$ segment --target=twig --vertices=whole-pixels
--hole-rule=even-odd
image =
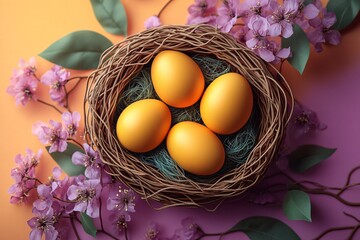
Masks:
[[[36,101],[52,108],[58,112],[58,113],[62,114],[63,112],[57,108],[57,107],[42,100],[38,99]]]
[[[120,239],[116,237],[104,230],[100,230],[102,229],[98,230],[97,231],[102,233],[115,240],[119,240]]]
[[[77,238],[77,240],[80,240],[81,239],[78,233],[74,222],[74,218],[72,217],[71,216],[70,220],[72,227]]]
[[[69,138],[66,140],[69,140],[75,143],[81,148],[83,149],[83,145],[79,142],[73,138]]]
[[[343,227],[336,227],[330,228],[326,230],[325,231],[315,238],[313,239],[315,240],[319,240],[325,236],[326,235],[330,233],[335,231],[339,231],[350,230],[354,228],[354,226],[345,226]]]
[[[323,186],[327,188],[325,189],[313,189],[309,188],[297,181],[289,175],[286,173],[280,170],[281,174],[287,178],[292,182],[297,185],[300,189],[310,194],[321,195],[326,195],[334,198],[340,202],[348,206],[352,206],[356,207],[360,206],[360,202],[352,202],[347,200],[342,197],[341,198],[341,194],[337,193],[336,194],[332,192],[328,191],[330,188],[325,186]],[[346,191],[341,189],[340,192],[343,193]],[[349,189],[349,187],[348,186],[344,186],[344,188]],[[352,171],[348,174],[350,175],[355,171]],[[356,167],[356,169],[360,169],[360,168]],[[354,184],[357,185],[359,184]]]
[[[72,80],[77,79],[82,80],[80,79],[88,78],[88,76],[73,76],[75,77],[68,78],[67,81],[68,82]]]
[[[128,240],[128,238],[127,225],[124,229],[125,236],[125,240]]]
[[[65,85],[63,86],[65,93],[65,97],[66,95],[65,100],[65,107],[71,114],[71,111],[69,105],[69,101],[68,96],[69,96],[66,86]]]
[[[157,17],[161,17],[160,16],[165,9],[173,0],[169,0],[162,8],[157,15]]]
[[[79,82],[78,80],[73,87],[68,91],[68,95],[70,95],[71,91],[72,93],[74,89],[80,84],[80,80],[85,79],[83,78],[87,78],[87,76],[84,76],[80,77],[76,77],[79,78]],[[68,79],[68,81],[72,79],[73,79],[75,78],[72,78]]]
[[[359,219],[353,215],[345,212],[343,212],[343,214],[353,219],[357,222],[360,223],[360,219]]]

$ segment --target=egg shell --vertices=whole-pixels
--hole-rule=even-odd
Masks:
[[[184,121],[173,126],[169,131],[166,142],[168,152],[174,161],[183,169],[193,174],[205,176],[213,174],[220,170],[224,164],[225,156],[224,148],[220,140],[213,132],[203,125],[195,122],[188,121]]]
[[[241,129],[246,123],[250,117],[253,107],[253,94],[249,83],[243,76],[237,73],[228,73],[220,76],[213,81],[206,89],[201,100],[200,107],[200,114],[205,125],[214,132],[220,134],[231,134]]]
[[[165,50],[157,54],[152,63],[151,68],[151,76],[153,85],[156,92],[162,101],[171,106],[181,108],[189,107],[198,101],[203,93],[205,86],[205,82],[203,74],[200,68],[194,60],[187,55],[181,52],[170,50]]]
[[[116,129],[117,136],[121,144],[128,150],[139,153],[147,152],[159,146],[166,136],[171,126],[171,114],[169,109],[164,103],[159,100],[153,99],[144,99],[135,102],[126,107],[122,112],[117,120]]]

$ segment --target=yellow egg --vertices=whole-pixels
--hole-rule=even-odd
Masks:
[[[236,132],[244,126],[248,120],[252,112],[253,104],[253,94],[250,86],[247,80],[242,75],[235,73],[227,73],[216,78],[206,89],[200,103],[200,111],[202,119],[205,125],[214,132],[220,134],[230,134]]]
[[[181,122],[173,126],[170,130],[167,137],[166,143],[169,154],[180,167],[189,172],[198,175],[210,175],[215,173],[221,169],[224,163],[225,155],[224,147],[218,137],[206,127],[198,123],[189,121]]]
[[[157,147],[165,138],[170,128],[171,122],[171,114],[169,109],[164,103],[159,100],[153,99],[145,99],[134,102],[125,108],[120,115],[117,121],[116,130],[117,136],[121,144],[127,149],[131,151],[141,153],[149,151]]]
[[[199,100],[204,90],[205,84],[205,80],[200,68],[195,61],[185,54],[181,52],[170,50],[166,50],[159,53],[154,59],[151,66],[151,76],[154,88],[160,99],[170,106],[181,108],[189,107]]]

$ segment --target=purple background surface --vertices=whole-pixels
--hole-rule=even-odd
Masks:
[[[304,74],[301,76],[293,69],[289,65],[285,65],[285,76],[292,88],[296,99],[312,110],[316,111],[320,120],[329,127],[324,131],[317,131],[293,143],[293,147],[303,144],[317,144],[331,148],[337,148],[336,152],[327,160],[304,174],[295,174],[288,171],[296,180],[309,180],[332,186],[343,186],[349,171],[356,166],[360,165],[359,141],[360,131],[360,110],[359,106],[360,100],[360,48],[357,43],[360,38],[360,25],[358,20],[351,28],[344,32],[341,44],[335,47],[326,47],[324,52],[320,54],[312,53]],[[129,239],[143,239],[146,228],[151,221],[156,221],[160,226],[162,237],[171,237],[175,229],[180,227],[182,218],[191,217],[208,233],[221,232],[227,230],[240,220],[250,216],[270,216],[282,220],[294,229],[302,239],[312,239],[328,228],[339,226],[356,225],[355,221],[345,216],[342,212],[348,212],[360,218],[360,208],[345,206],[329,196],[311,195],[312,211],[312,222],[288,220],[282,211],[281,204],[273,206],[262,206],[251,203],[245,199],[237,198],[225,201],[214,213],[201,209],[178,207],[158,211],[152,209],[143,201],[137,200],[136,212],[132,216],[132,221],[129,227]],[[344,195],[348,200],[360,201],[359,188],[355,188]],[[326,239],[346,239],[350,231],[343,231],[328,235]],[[249,239],[241,234],[231,234],[221,239]],[[353,181],[360,182],[360,173],[354,175]],[[219,239],[219,237],[209,237],[208,239]],[[360,232],[355,238],[360,240]]]

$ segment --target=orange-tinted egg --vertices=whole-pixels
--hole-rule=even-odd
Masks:
[[[201,100],[200,107],[200,111],[202,119],[205,125],[214,132],[220,134],[230,134],[236,132],[244,126],[248,120],[252,112],[253,106],[253,94],[249,83],[243,76],[237,73],[227,73],[216,78],[206,89]]]
[[[221,169],[224,163],[225,155],[224,147],[218,137],[210,130],[206,127],[198,123],[189,121],[181,122],[173,126],[170,130],[167,137],[166,143],[169,154],[180,167],[189,172],[198,175],[210,175],[215,173]]]
[[[156,92],[162,101],[171,106],[181,108],[189,107],[199,100],[204,91],[205,83],[204,77],[200,68],[195,61],[185,54],[181,52],[170,50],[166,50],[159,53],[154,59],[151,66],[151,76],[153,85]]]
[[[171,114],[169,109],[164,103],[159,100],[153,99],[145,99],[134,102],[125,108],[120,115],[117,121],[116,130],[117,136],[121,144],[127,149],[134,152],[143,153],[154,149],[164,140],[169,130],[171,123]]]

